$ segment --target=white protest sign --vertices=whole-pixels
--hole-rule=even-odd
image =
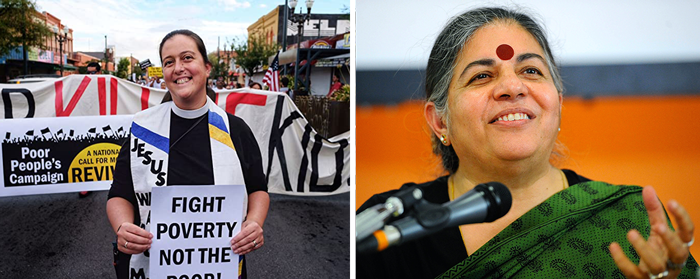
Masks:
[[[150,279],[217,279],[238,278],[239,256],[231,251],[230,240],[239,232],[244,216],[244,198],[247,192],[244,185],[218,185],[214,186],[172,186],[152,188],[151,217],[150,231],[154,235],[150,251]]]

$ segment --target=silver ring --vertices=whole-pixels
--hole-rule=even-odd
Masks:
[[[254,248],[258,247],[257,246],[256,240],[253,240],[252,244],[253,243],[254,244]]]
[[[694,235],[689,243],[688,241],[686,244],[686,245],[688,248],[692,246],[694,242],[695,238],[694,240]]]
[[[669,259],[668,261],[667,259],[667,267],[671,269],[680,270],[681,270],[685,267],[687,260],[687,259],[682,263],[678,264],[674,263]]]
[[[128,249],[127,245],[128,245],[129,242],[127,240],[124,245],[125,246],[123,247]]]
[[[668,270],[666,270],[660,273],[655,275],[650,273],[648,273],[650,279],[654,279],[663,278],[667,276],[668,274]]]

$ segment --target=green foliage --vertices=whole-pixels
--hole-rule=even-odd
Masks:
[[[124,79],[126,79],[128,77],[128,73],[130,65],[130,62],[128,58],[121,58],[118,63],[117,66],[117,77]]]
[[[293,74],[289,74],[284,76],[287,77],[289,81],[287,88],[289,88],[289,90],[293,90],[294,89],[295,79]],[[282,86],[281,83],[280,86]]]
[[[24,46],[28,49],[31,47],[43,47],[43,43],[48,37],[53,39],[53,33],[42,21],[37,20],[36,7],[35,2],[30,0],[1,0],[0,11],[0,55],[5,55],[18,46]]]
[[[212,64],[212,70],[211,70],[209,78],[213,80],[215,80],[219,77],[225,77],[228,73],[227,69],[227,65],[224,60],[225,60],[223,56],[222,59],[222,63],[219,62],[219,58],[217,57],[216,53],[212,53],[208,55],[209,59]]]
[[[231,50],[237,52],[236,64],[240,66],[248,76],[252,76],[254,73],[256,68],[260,66],[264,66],[268,65],[268,58],[273,55],[278,51],[279,47],[276,43],[271,44],[267,44],[263,36],[261,35],[254,35],[245,40],[236,40],[235,38],[231,46]]]
[[[349,100],[350,92],[350,86],[348,85],[344,85],[339,89],[334,91],[331,96],[330,99],[336,101],[347,101]]]
[[[133,67],[132,73],[135,73],[138,80],[138,77],[143,75],[143,72],[138,64],[135,64]]]

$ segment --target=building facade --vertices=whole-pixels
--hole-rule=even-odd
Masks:
[[[77,73],[75,65],[76,59],[72,56],[73,50],[73,30],[69,28],[68,33],[64,33],[65,26],[59,18],[45,11],[41,13],[35,11],[34,16],[35,20],[44,23],[54,34],[47,36],[44,40],[43,46],[39,47],[32,47],[27,49],[27,73],[24,72],[24,49],[21,45],[14,49],[8,54],[0,57],[0,82],[7,82],[8,80],[24,74],[60,74],[62,66],[63,68],[63,76]],[[58,38],[59,33],[65,39],[63,43],[59,43]]]
[[[284,24],[284,16],[285,6],[279,5],[247,28],[249,37],[254,36],[264,36],[266,43],[276,43],[281,46],[285,44],[290,45],[294,45],[298,43],[300,39],[298,38],[299,26],[288,19],[286,24]],[[301,42],[324,37],[331,37],[337,35],[346,33],[350,31],[350,23],[349,14],[317,14],[311,13],[309,20],[303,23],[302,28],[302,35]],[[292,13],[292,9],[287,9],[289,13],[288,18]],[[285,29],[287,39],[284,41],[285,33]]]

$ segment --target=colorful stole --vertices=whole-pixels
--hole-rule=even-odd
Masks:
[[[620,243],[628,258],[637,263],[640,258],[626,238],[627,231],[636,229],[647,238],[650,232],[648,217],[641,195],[642,188],[637,186],[617,186],[599,182],[587,182],[572,186],[554,195],[519,218],[470,256],[437,278],[625,278],[612,259],[608,248],[611,242]],[[680,277],[694,278],[698,265],[691,255]]]
[[[154,107],[140,112],[135,115],[132,123],[130,140],[132,144],[132,150],[130,154],[131,170],[135,195],[143,197],[148,197],[145,202],[138,203],[141,220],[140,226],[150,232],[150,196],[152,187],[167,186],[168,157],[171,143],[169,138],[171,113],[175,104],[170,101]],[[208,122],[214,179],[215,185],[245,185],[241,165],[229,134],[230,129],[227,113],[207,97],[208,114],[207,118]],[[130,278],[143,273],[149,277],[149,251],[132,255],[130,263]],[[247,196],[243,206],[244,216],[247,211]]]

